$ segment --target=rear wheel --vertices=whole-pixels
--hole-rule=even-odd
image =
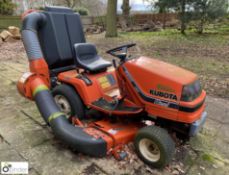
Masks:
[[[137,155],[138,155],[141,160],[150,166],[157,168],[162,168],[166,166],[170,161],[175,151],[175,144],[174,142],[165,129],[160,128],[156,126],[149,126],[142,128],[136,135],[134,143]]]
[[[79,96],[73,88],[67,85],[62,84],[57,86],[53,89],[52,94],[56,103],[59,107],[62,112],[65,113],[65,114],[70,121],[71,121],[72,117],[77,117],[75,118],[83,119],[85,115],[84,108],[84,106]]]

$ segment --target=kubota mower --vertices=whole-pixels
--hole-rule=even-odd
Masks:
[[[106,52],[117,58],[112,64],[98,55],[96,48],[93,44],[86,43],[79,15],[75,13],[70,9],[62,7],[46,7],[44,11],[32,11],[24,16],[22,27],[22,37],[29,61],[30,71],[22,76],[17,85],[19,92],[25,97],[35,102],[43,118],[52,129],[55,136],[81,153],[93,156],[100,157],[112,154],[117,158],[124,158],[123,146],[133,141],[138,156],[148,165],[159,168],[163,167],[169,163],[175,150],[174,141],[170,136],[169,132],[188,138],[195,135],[203,125],[207,115],[204,104],[206,93],[202,90],[197,77],[194,73],[158,60],[142,56],[138,58],[131,58],[127,57],[128,48],[135,46],[135,44],[128,44],[112,49]],[[98,115],[94,116],[91,111],[96,111]]]

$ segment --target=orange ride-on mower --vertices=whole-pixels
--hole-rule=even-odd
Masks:
[[[196,134],[205,122],[207,115],[204,102],[206,95],[205,91],[201,89],[199,81],[194,73],[158,60],[146,57],[132,58],[127,57],[127,49],[136,45],[130,44],[112,49],[106,52],[117,58],[118,62],[113,61],[113,65],[99,56],[94,45],[86,43],[79,15],[75,13],[70,9],[62,7],[46,7],[44,11],[37,12],[33,11],[24,15],[22,27],[22,37],[29,61],[30,71],[22,76],[17,85],[19,92],[28,99],[34,100],[43,118],[52,129],[55,136],[70,146],[82,153],[93,156],[100,157],[112,154],[118,159],[125,158],[124,145],[133,141],[138,156],[147,164],[153,167],[161,168],[168,164],[172,157],[175,149],[175,144],[168,131],[187,138]],[[97,111],[95,116],[92,111]]]

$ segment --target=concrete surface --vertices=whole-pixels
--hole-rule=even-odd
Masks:
[[[100,158],[100,159],[82,155],[70,149],[65,145],[57,140],[53,135],[51,130],[45,124],[37,110],[34,103],[23,98],[19,95],[16,89],[16,82],[22,73],[27,69],[27,65],[26,61],[20,61],[0,60],[0,150],[0,161],[29,161],[29,174],[34,175],[53,175],[64,174],[69,175],[74,174],[178,174],[203,175],[201,174],[212,175],[216,174],[219,175],[228,174],[229,168],[229,101],[224,99],[216,98],[208,96],[207,101],[207,109],[209,116],[203,130],[197,137],[191,139],[191,141],[181,146],[177,146],[176,156],[171,164],[162,171],[151,169],[142,163],[138,158],[134,157],[127,160],[119,162],[112,157]]]

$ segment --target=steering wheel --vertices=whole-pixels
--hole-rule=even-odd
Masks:
[[[132,44],[128,44],[124,45],[111,49],[106,52],[107,53],[113,56],[118,58],[122,61],[125,61],[127,54],[128,47],[129,48],[137,45],[135,44],[137,43],[130,43]],[[118,51],[122,51],[123,52],[121,52]],[[118,53],[116,52],[120,52],[119,53]]]

